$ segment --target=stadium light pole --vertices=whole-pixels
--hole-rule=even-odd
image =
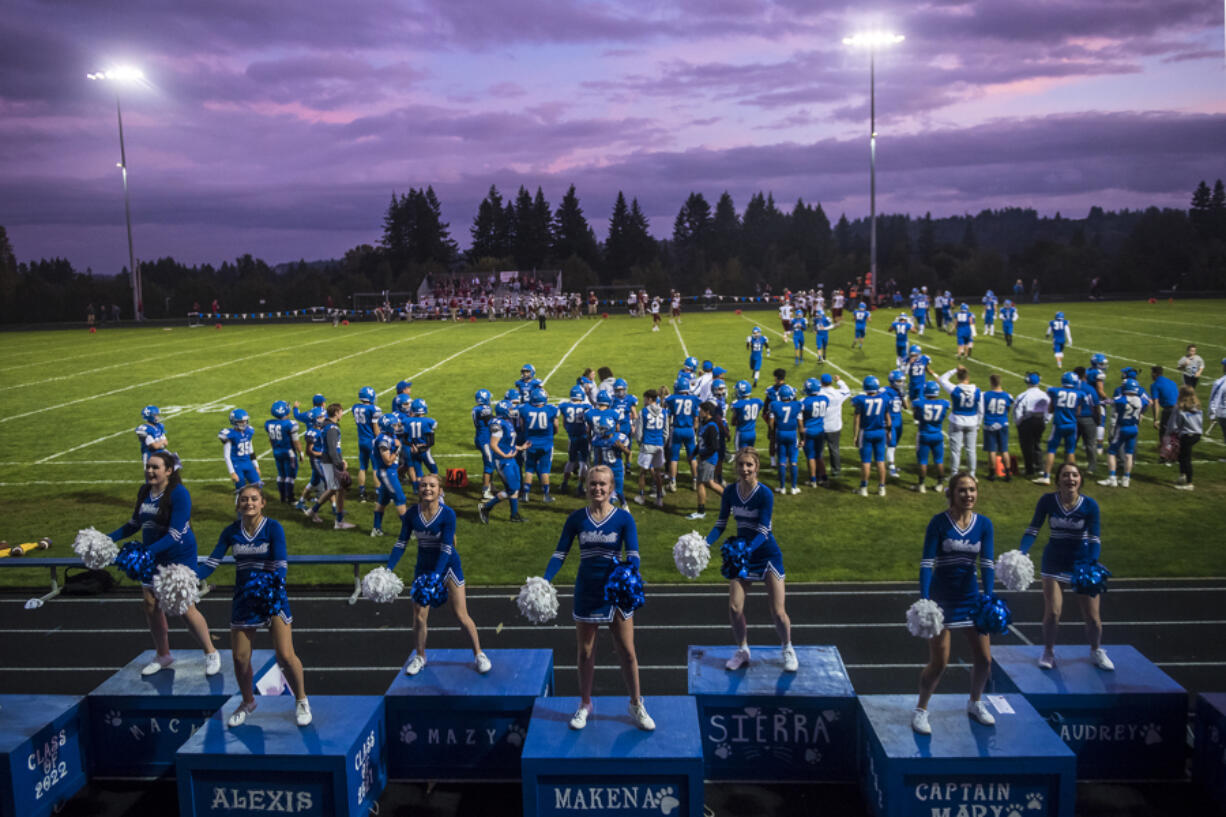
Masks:
[[[899,43],[905,40],[904,36],[888,32],[873,32],[844,37],[842,41],[844,45],[855,47],[867,47],[870,58],[870,276],[871,280],[869,290],[870,304],[874,303],[878,285],[875,192],[876,188],[875,181],[876,132],[875,125],[875,54],[877,49]]]
[[[138,322],[141,318],[141,305],[140,282],[135,262],[130,210],[130,201],[127,177],[126,152],[124,144],[122,117],[119,88],[123,83],[140,81],[145,77],[140,69],[129,67],[123,67],[102,72],[86,74],[88,79],[96,81],[106,81],[114,84],[117,113],[121,160],[118,166],[121,170],[124,194],[125,215],[129,256],[129,268],[133,297],[134,320]]]

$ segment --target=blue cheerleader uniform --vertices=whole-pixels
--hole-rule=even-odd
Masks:
[[[1050,537],[1044,549],[1040,570],[1041,576],[1069,584],[1075,563],[1082,561],[1097,561],[1101,550],[1099,505],[1091,498],[1082,495],[1071,508],[1064,508],[1057,493],[1047,493],[1039,499],[1031,522],[1024,534],[1019,548],[1026,554],[1035,542],[1044,519],[1049,521]]]
[[[141,533],[143,547],[153,555],[155,566],[181,564],[196,570],[197,564],[197,543],[190,522],[192,504],[189,492],[181,483],[170,490],[169,497],[164,493],[155,495],[151,493],[139,502],[130,520],[109,535],[116,542],[137,532]],[[159,524],[157,519],[161,503],[169,500],[171,508],[168,524],[164,526]],[[152,583],[142,583],[143,587],[152,588]]]
[[[974,513],[967,528],[959,528],[948,511],[932,517],[926,531],[920,569],[920,597],[936,602],[944,614],[944,625],[948,630],[973,626],[972,617],[981,592],[975,570],[978,563],[985,592],[991,592],[994,584],[994,530],[990,518]]]
[[[574,586],[573,619],[578,622],[605,623],[614,621],[616,613],[620,612],[623,619],[631,619],[634,612],[622,609],[604,600],[604,589],[624,547],[626,558],[637,569],[639,565],[637,529],[632,515],[624,509],[616,508],[602,520],[596,520],[587,507],[570,514],[564,526],[555,551],[543,576],[550,582],[561,568],[575,539],[579,539],[580,563]]]
[[[232,603],[231,629],[255,629],[271,625],[271,618],[253,609],[250,601],[243,596],[242,589],[256,571],[275,573],[284,581],[287,574],[287,550],[284,529],[278,521],[265,518],[253,534],[247,535],[241,521],[235,521],[223,530],[212,553],[201,561],[196,570],[199,578],[204,579],[213,573],[228,550],[232,551],[236,564],[235,594]],[[292,616],[287,598],[282,597],[278,617],[286,624],[292,624]]]
[[[410,536],[415,536],[418,543],[418,553],[414,571],[414,580],[423,575],[438,573],[447,581],[458,587],[463,587],[465,583],[460,557],[455,547],[456,514],[453,509],[441,503],[432,518],[424,517],[418,505],[410,506],[403,518],[401,531],[386,565],[387,569],[394,570],[404,553]]]
[[[713,528],[706,537],[707,545],[713,545],[720,537],[727,525],[729,515],[734,516],[737,527],[737,536],[747,540],[750,553],[747,566],[747,573],[743,581],[762,581],[768,572],[783,580],[785,575],[782,553],[772,533],[773,491],[759,482],[747,496],[742,496],[739,482],[726,487],[722,496],[719,516]]]

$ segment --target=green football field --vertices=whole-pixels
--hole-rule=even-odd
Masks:
[[[797,367],[774,312],[691,312],[653,334],[650,321],[616,314],[605,320],[551,321],[544,332],[533,322],[354,324],[226,325],[222,329],[177,327],[2,333],[0,342],[0,537],[14,544],[50,535],[56,544],[47,555],[68,556],[75,531],[90,525],[109,532],[128,518],[142,475],[135,429],[145,404],[160,405],[172,449],[184,459],[183,477],[194,498],[193,525],[203,553],[233,517],[233,498],[217,435],[234,406],[250,411],[263,475],[273,496],[268,512],[286,523],[292,554],[387,552],[400,525],[389,512],[388,538],[371,539],[372,504],[359,504],[351,488],[348,516],[359,528],[345,533],[315,525],[275,500],[273,463],[261,428],[273,400],[303,401],[319,391],[347,407],[356,402],[359,387],[373,385],[386,409],[398,380],[408,379],[440,424],[435,453],[441,468],[463,467],[479,476],[469,416],[474,389],[486,387],[498,396],[514,383],[523,364],[532,362],[554,399],[563,399],[584,368],[607,365],[637,393],[671,384],[684,356],[693,355],[727,368],[729,384],[748,375],[745,339],[756,322],[769,334],[775,355],[764,363],[762,387],[779,365],[795,386],[824,370],[842,376],[854,390],[867,373],[884,379],[894,364],[894,337],[885,331],[897,312],[876,312],[864,350],[852,350],[850,324],[831,332],[831,362],[820,368],[811,355]],[[843,474],[831,487],[776,499],[774,526],[792,580],[897,580],[915,577],[926,522],[944,507],[943,496],[909,491],[916,478],[913,422],[908,415],[897,459],[903,478],[890,481],[887,497],[859,497],[849,404],[844,405]],[[1187,343],[1197,343],[1209,366],[1198,393],[1205,402],[1226,347],[1222,300],[1150,304],[1131,302],[1022,305],[1013,348],[999,336],[977,340],[971,376],[984,389],[992,372],[1002,373],[1004,389],[1020,393],[1023,373],[1035,369],[1050,386],[1060,377],[1043,330],[1057,308],[1066,311],[1076,343],[1068,352],[1066,367],[1087,363],[1092,351],[1109,356],[1108,387],[1118,386],[1121,366],[1136,366],[1146,386],[1151,363],[1173,368]],[[1219,430],[1195,449],[1195,492],[1172,491],[1178,470],[1156,462],[1156,432],[1145,424],[1131,489],[1086,486],[1103,508],[1103,562],[1119,577],[1223,576],[1219,560],[1226,524],[1226,452]],[[467,577],[477,583],[519,583],[543,571],[566,515],[581,505],[572,495],[545,506],[537,493],[521,510],[528,523],[511,526],[505,502],[496,508],[488,528],[476,519],[477,488],[449,491],[446,500],[459,514],[458,544]],[[719,505],[712,499],[706,521],[688,521],[696,501],[684,463],[678,492],[666,495],[665,509],[634,506],[648,581],[678,581],[670,550],[679,535],[697,527],[705,535]],[[994,519],[998,552],[1015,547],[1044,488],[1018,480],[981,484],[979,510]],[[954,338],[930,328],[919,340],[938,372],[954,367]],[[348,568],[300,568],[292,581],[347,582]],[[3,584],[43,584],[43,571],[0,570]],[[346,457],[356,469],[356,434],[348,417],[342,423]],[[564,461],[565,437],[560,434],[554,484]],[[778,484],[774,469],[764,469],[764,482]],[[714,564],[702,580],[722,581]]]

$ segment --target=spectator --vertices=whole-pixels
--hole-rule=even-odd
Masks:
[[[1164,428],[1164,433],[1177,436],[1179,443],[1179,452],[1178,456],[1180,476],[1175,489],[1189,491],[1193,490],[1193,473],[1191,456],[1192,448],[1201,438],[1203,431],[1203,414],[1193,386],[1185,385],[1179,389],[1179,396],[1174,410],[1171,414],[1169,422]]]
[[[1223,433],[1223,437],[1226,438],[1226,357],[1221,362],[1223,369],[1223,375],[1216,380],[1212,387],[1209,402],[1209,413],[1211,425],[1215,421]],[[1226,461],[1225,458],[1218,461]]]
[[[1160,410],[1154,421],[1154,429],[1165,429],[1178,399],[1179,390],[1175,382],[1164,376],[1164,369],[1160,366],[1151,366],[1151,382],[1150,395]]]
[[[1205,366],[1203,358],[1197,354],[1197,346],[1193,344],[1187,346],[1185,355],[1178,360],[1178,369],[1182,373],[1184,384],[1195,389],[1204,370]]]
[[[1021,449],[1026,476],[1033,477],[1038,473],[1041,456],[1040,445],[1048,411],[1049,399],[1047,394],[1040,386],[1040,376],[1032,371],[1026,375],[1027,389],[1018,396],[1013,408],[1014,420],[1018,428],[1019,442]]]

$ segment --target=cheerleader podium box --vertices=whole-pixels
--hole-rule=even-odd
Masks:
[[[140,670],[154,659],[155,651],[144,652],[88,694],[89,745],[92,777],[157,777],[173,769],[175,750],[231,696],[239,692],[230,651],[221,649],[221,671],[212,677],[204,675],[204,656],[198,649],[175,652],[176,660],[171,666],[151,676],[142,676]],[[279,674],[273,650],[253,650],[252,661],[255,683],[260,686],[266,674]]]
[[[701,817],[703,810],[703,761],[697,706],[692,696],[645,697],[645,705],[658,726],[652,733],[638,729],[627,712],[627,697],[594,697],[594,710],[584,730],[571,730],[568,722],[579,706],[579,698],[539,698],[535,703],[522,757],[523,814],[527,817],[554,817],[586,815]]]
[[[0,694],[0,814],[4,817],[42,817],[54,813],[83,786],[87,778],[86,760],[82,737],[82,697],[63,695]]]
[[[1201,693],[1197,698],[1195,711],[1196,721],[1192,771],[1193,780],[1201,784],[1222,811],[1226,812],[1226,693]]]
[[[1057,734],[1076,754],[1079,779],[1138,779],[1181,778],[1185,775],[1188,696],[1185,689],[1129,645],[1105,646],[1115,666],[1115,671],[1101,671],[1093,665],[1086,644],[1056,646],[1056,666],[1048,671],[1037,667],[1041,646],[993,646],[992,685],[996,691],[1021,693],[1048,721]]]
[[[383,699],[378,696],[311,696],[313,722],[305,728],[295,724],[295,702],[292,696],[260,698],[256,710],[241,727],[229,728],[225,721],[242,700],[238,694],[226,702],[175,754],[180,814],[186,817],[223,814],[227,817],[282,812],[311,817],[362,817],[369,812],[387,784]]]
[[[915,694],[860,696],[861,717],[860,782],[865,801],[874,817],[932,817],[936,815],[980,815],[984,817],[1070,817],[1074,814],[1076,757],[1048,727],[1043,717],[1019,694],[992,696],[988,705],[996,718],[996,726],[983,726],[966,715],[966,695],[934,695],[928,706],[932,735],[919,735],[910,728],[916,698]]]
[[[731,646],[690,646],[688,656],[688,691],[697,700],[707,780],[822,782],[854,782],[857,714],[855,693],[837,647],[829,646],[796,646],[800,667],[796,673],[783,672],[781,649],[754,649],[752,661],[739,671],[729,672],[724,665],[736,649]]]
[[[472,651],[459,649],[429,650],[427,665],[415,677],[399,672],[385,693],[389,777],[394,780],[520,780],[520,755],[536,698],[553,694],[553,651],[540,649],[487,650],[493,668],[485,676],[474,671]]]

